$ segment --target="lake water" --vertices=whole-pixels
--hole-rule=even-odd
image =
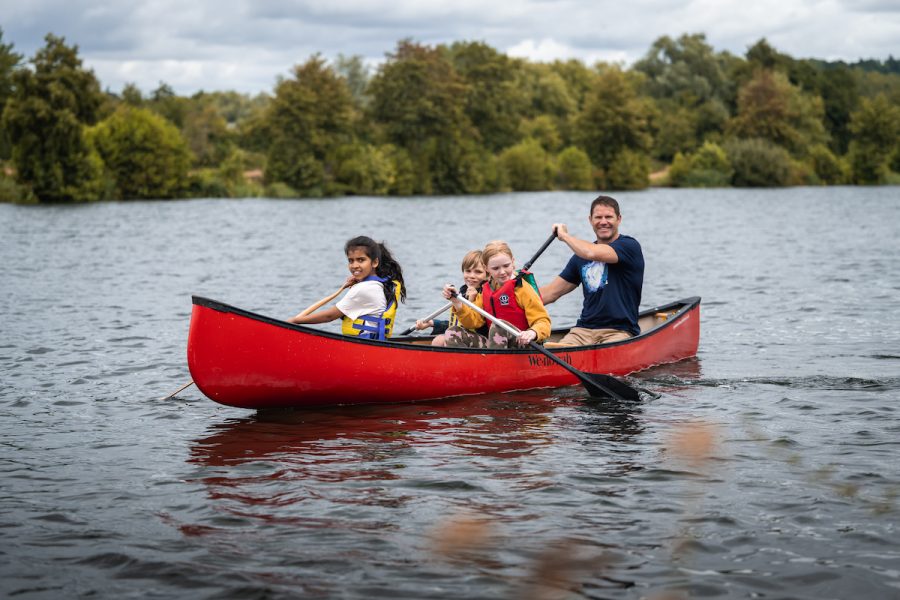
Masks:
[[[457,280],[463,253],[497,237],[507,240],[522,262],[532,255],[559,221],[589,239],[587,212],[593,193],[543,193],[469,197],[307,200],[206,200],[35,207],[0,205],[0,441],[3,447],[0,501],[0,596],[19,598],[504,598],[549,599],[592,598],[899,598],[900,591],[900,188],[849,188],[760,190],[659,190],[618,194],[624,218],[621,230],[641,241],[647,263],[644,307],[702,295],[702,330],[698,358],[632,375],[632,381],[660,395],[629,407],[589,402],[581,386],[400,405],[262,413],[219,406],[191,387],[174,399],[159,400],[189,380],[185,349],[193,293],[275,317],[288,317],[334,290],[346,276],[343,241],[360,233],[386,240],[405,269],[410,298],[397,317],[402,326],[442,305],[441,284]],[[570,254],[558,241],[533,266],[539,281],[548,282]],[[581,306],[577,292],[550,307],[555,325],[572,324]]]

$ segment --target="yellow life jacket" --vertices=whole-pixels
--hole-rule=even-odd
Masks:
[[[380,317],[365,315],[353,320],[345,316],[342,320],[342,334],[370,339],[384,340],[390,336],[394,325],[395,317],[401,294],[401,283],[396,280],[391,280],[393,291],[393,297]],[[362,281],[377,281],[384,285],[388,285],[388,279],[372,275]]]

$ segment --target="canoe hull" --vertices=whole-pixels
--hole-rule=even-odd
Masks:
[[[188,363],[194,381],[204,394],[220,404],[251,409],[283,407],[409,402],[453,396],[579,384],[574,376],[534,350],[476,350],[439,348],[408,343],[413,337],[384,342],[361,340],[283,322],[204,298],[194,297],[188,344]],[[557,355],[582,371],[622,375],[696,355],[700,326],[699,298],[692,298],[646,312],[669,309],[671,318],[632,340],[600,346],[553,350]]]

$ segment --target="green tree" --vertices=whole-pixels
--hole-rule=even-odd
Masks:
[[[817,145],[810,149],[809,154],[809,159],[813,171],[819,183],[827,185],[837,185],[849,182],[847,166],[842,160],[833,154],[829,148],[823,145]]]
[[[431,159],[428,166],[434,193],[453,194],[484,193],[496,191],[495,184],[498,177],[494,156],[472,138],[465,138],[458,133],[445,137],[432,138],[426,148],[426,155]]]
[[[728,159],[734,170],[733,185],[740,187],[772,187],[789,185],[791,178],[791,157],[784,148],[764,139],[755,138],[753,139],[729,139],[724,146]]]
[[[709,101],[725,101],[730,95],[730,84],[725,73],[722,60],[707,43],[704,34],[685,34],[675,40],[667,36],[658,38],[644,57],[634,65],[634,69],[644,73],[647,77],[644,87],[645,91],[654,98],[674,100],[680,107],[695,107]]]
[[[387,191],[388,194],[393,195],[407,196],[414,193],[416,181],[416,175],[414,171],[414,164],[406,150],[391,144],[387,144],[379,146],[379,150],[389,159],[392,166],[392,170],[395,175]]]
[[[343,145],[337,152],[337,170],[335,176],[336,183],[347,193],[362,195],[385,195],[389,193],[397,178],[396,164],[391,158],[390,149],[376,147],[371,145],[358,142]]]
[[[676,187],[722,187],[730,185],[734,172],[726,152],[718,144],[707,142],[693,154],[687,157],[680,153],[676,154],[669,173],[671,184]]]
[[[532,119],[525,119],[520,124],[519,132],[522,138],[526,138],[530,137],[538,140],[547,152],[557,152],[562,145],[562,138],[559,132],[556,119],[548,115],[541,115]]]
[[[632,190],[643,189],[649,186],[649,174],[650,168],[649,159],[646,153],[629,149],[625,149],[618,153],[612,162],[602,173],[602,178],[598,187],[605,189]]]
[[[13,83],[12,78],[13,74],[20,66],[23,56],[13,51],[13,44],[6,44],[2,43],[3,37],[3,30],[0,26],[0,113],[6,101],[12,95],[13,89]]]
[[[638,96],[634,85],[622,71],[616,68],[609,68],[600,75],[591,93],[585,101],[584,109],[577,119],[579,146],[585,150],[593,163],[604,171],[609,170],[616,160],[624,161],[616,168],[621,174],[641,164],[647,164],[648,172],[643,174],[644,180],[649,172],[649,161],[633,160],[632,156],[620,160],[620,155],[626,151],[646,155],[652,146],[652,138],[650,130],[650,119],[652,109],[648,101]],[[623,180],[636,181],[630,175]]]
[[[364,109],[368,104],[370,100],[367,90],[370,78],[369,71],[360,55],[346,56],[340,53],[334,67],[337,73],[344,78],[353,99],[355,106],[359,109]]]
[[[245,172],[252,163],[252,159],[250,154],[236,147],[232,146],[215,171],[216,177],[226,185],[228,197],[255,197],[260,195],[261,186],[248,181],[245,177]]]
[[[457,42],[449,47],[449,57],[456,71],[468,85],[465,104],[465,112],[470,121],[479,132],[482,144],[491,151],[496,152],[513,144],[518,140],[519,124],[527,106],[527,98],[520,90],[515,79],[516,71],[514,61],[482,42]]]
[[[149,100],[145,100],[143,105],[153,110],[174,124],[180,129],[184,126],[184,119],[188,109],[189,99],[178,96],[175,92],[173,88],[164,82],[160,82],[158,88],[151,93]]]
[[[3,31],[0,27],[0,115],[1,117],[7,101],[13,94],[13,74],[20,66],[23,55],[13,52],[13,44],[2,44]],[[11,144],[5,128],[0,128],[0,159],[9,159],[11,152]]]
[[[859,94],[856,79],[848,68],[839,67],[824,71],[821,77],[819,87],[824,104],[825,117],[824,122],[832,140],[832,149],[841,155],[848,150],[851,135],[849,127],[852,113],[857,107],[859,103]]]
[[[46,45],[38,50],[31,62],[33,68],[16,70],[12,77],[14,93],[8,100],[3,116],[3,125],[13,146],[12,158],[16,168],[19,181],[28,184],[39,199],[46,202],[71,202],[95,200],[102,195],[102,164],[85,139],[85,126],[95,123],[103,97],[93,72],[82,68],[76,46],[68,47],[63,38],[48,34],[45,39]]]
[[[526,111],[527,117],[532,118],[542,115],[546,115],[559,119],[565,119],[577,112],[580,106],[581,92],[580,87],[574,91],[564,76],[550,65],[519,62],[517,77],[517,85],[525,94],[528,104]],[[596,76],[581,65],[590,82],[593,82]],[[574,75],[573,69],[567,69],[566,74],[570,76]]]
[[[727,104],[733,96],[733,86],[726,73],[727,57],[714,51],[702,34],[684,34],[676,40],[666,36],[657,39],[643,58],[635,64],[634,70],[645,75],[641,90],[656,100],[659,117],[654,155],[661,160],[670,160],[676,152],[690,152],[699,146],[707,136],[721,132],[729,115]]]
[[[557,182],[559,188],[569,190],[593,190],[593,167],[587,154],[579,148],[571,146],[561,152],[557,158]]]
[[[786,73],[790,68],[791,59],[786,55],[779,52],[763,37],[747,50],[746,56],[750,72],[761,70],[774,71],[776,70]]]
[[[499,158],[506,175],[506,180],[514,191],[537,191],[551,189],[553,173],[550,157],[538,141],[531,138],[526,138],[517,144],[503,151]]]
[[[596,82],[598,74],[579,61],[573,60],[564,62],[558,61],[549,64],[537,63],[528,63],[520,60],[516,62],[518,66],[517,84],[526,98],[526,106],[524,118],[531,120],[546,118],[551,119],[561,139],[556,148],[567,146],[576,143],[575,134],[577,127],[574,122],[584,104],[584,100]]]
[[[404,40],[399,43],[397,49],[380,68],[370,84],[373,98],[371,108],[374,118],[384,126],[385,133],[391,142],[408,149],[414,149],[432,138],[446,135],[462,126],[472,127],[465,115],[465,103],[468,87],[447,59],[435,49]]]
[[[857,79],[845,63],[831,63],[809,59],[799,60],[777,51],[763,38],[747,51],[747,60],[731,73],[737,85],[743,85],[750,81],[759,70],[777,71],[785,75],[791,84],[797,86],[808,95],[821,97],[824,107],[824,117],[823,124],[831,139],[830,143],[833,151],[844,153],[848,148],[850,133],[848,128],[851,112],[856,109],[861,91]]]
[[[678,105],[670,100],[657,101],[656,117],[653,122],[657,131],[654,141],[653,156],[662,161],[669,161],[678,153],[687,153],[695,150],[699,142],[697,132],[697,115],[693,110]]]
[[[90,137],[105,165],[115,190],[115,195],[122,200],[159,198],[163,199],[174,198],[184,193],[188,186],[187,175],[191,159],[188,148],[177,127],[159,115],[147,109],[124,106],[90,130]]]
[[[405,40],[399,43],[397,49],[380,68],[369,85],[372,99],[369,109],[372,119],[380,128],[387,142],[407,151],[413,161],[416,178],[414,191],[418,193],[440,193],[453,194],[485,191],[489,174],[480,171],[486,155],[475,141],[477,134],[464,110],[469,88],[442,51]]]
[[[345,80],[329,67],[321,57],[317,55],[293,69],[293,78],[281,80],[276,87],[276,92],[265,118],[271,141],[268,150],[266,180],[270,182],[281,181],[303,194],[313,196],[332,193],[333,176],[335,169],[335,151],[341,146],[352,141],[354,117],[352,99]]]
[[[121,99],[124,103],[134,107],[141,107],[144,103],[143,94],[137,85],[133,83],[126,83],[122,90]]]
[[[885,182],[890,171],[890,163],[898,147],[900,136],[900,106],[889,101],[885,95],[881,94],[872,99],[863,99],[859,107],[852,115],[850,126],[853,138],[850,144],[849,156],[853,182],[859,184],[876,184]]]
[[[555,75],[563,81],[565,88],[565,96],[569,97],[574,101],[574,105],[566,113],[575,112],[582,109],[585,101],[590,94],[596,82],[597,72],[575,58],[564,61],[556,60],[545,66],[550,73]],[[559,108],[566,108],[566,103],[559,104]],[[564,116],[564,113],[557,113],[557,116]]]
[[[266,93],[260,93],[254,96],[233,91],[201,92],[193,95],[190,99],[190,108],[199,104],[204,106],[209,105],[215,108],[216,112],[224,119],[229,128],[238,127],[240,123],[265,109],[271,101],[271,97]]]
[[[727,129],[730,134],[745,139],[756,138],[768,140],[802,156],[808,147],[827,142],[828,137],[823,124],[824,107],[820,97],[806,94],[790,83],[784,74],[761,69],[739,90],[737,115],[728,123]]]
[[[182,131],[185,139],[195,159],[197,165],[203,167],[210,167],[218,165],[229,155],[233,141],[225,120],[214,103],[207,99],[194,97],[191,102],[184,116]]]
[[[241,115],[235,122],[235,128],[237,135],[237,142],[240,147],[249,151],[264,155],[268,152],[269,144],[272,137],[267,119],[272,101],[271,97],[261,95],[256,97],[246,112]]]

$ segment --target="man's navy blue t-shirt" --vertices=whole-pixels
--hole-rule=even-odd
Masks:
[[[614,264],[586,260],[573,255],[559,276],[570,283],[576,284],[581,283],[584,296],[583,308],[576,326],[592,329],[602,329],[606,328],[622,330],[637,336],[640,330],[637,323],[638,311],[640,303],[644,268],[644,260],[640,244],[631,236],[621,235],[610,244],[620,260]]]

